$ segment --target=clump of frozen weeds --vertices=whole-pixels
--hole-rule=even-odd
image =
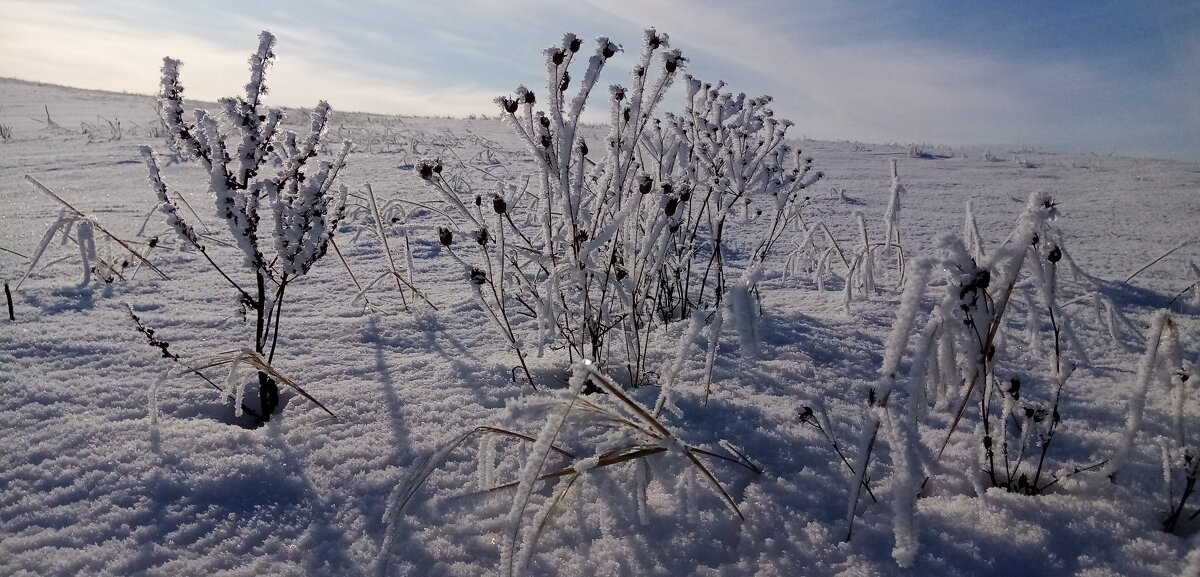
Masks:
[[[1044,193],[1033,193],[1004,245],[987,252],[981,244],[969,205],[964,227],[972,248],[953,236],[943,240],[943,295],[926,315],[921,300],[931,281],[931,261],[918,259],[910,266],[892,330],[886,342],[879,380],[868,390],[866,423],[854,466],[847,512],[845,539],[849,540],[879,433],[884,431],[892,468],[891,499],[894,516],[895,548],[893,554],[900,566],[911,566],[917,553],[916,498],[957,467],[941,461],[957,431],[969,457],[957,466],[978,495],[992,488],[1028,495],[1042,494],[1062,480],[1047,460],[1060,427],[1063,391],[1076,367],[1089,364],[1089,354],[1075,334],[1073,318],[1063,312],[1058,278],[1060,266],[1072,267],[1061,234],[1050,224],[1058,215],[1057,203]],[[1042,332],[1048,323],[1051,335],[1048,367],[1025,364],[1020,357],[1042,358]],[[1022,349],[1014,311],[1022,299],[1026,305]],[[907,374],[900,373],[900,359],[911,350],[911,364]],[[1071,474],[1099,468],[1103,463],[1078,468]]]
[[[736,502],[705,460],[716,460],[741,467],[757,475],[763,471],[730,443],[722,442],[725,454],[687,443],[677,431],[627,393],[625,389],[588,360],[575,363],[567,388],[520,401],[515,408],[543,415],[542,429],[536,436],[523,434],[501,427],[485,426],[462,432],[420,462],[408,478],[393,491],[385,517],[388,527],[378,565],[380,574],[386,572],[400,519],[427,479],[454,452],[472,437],[486,436],[477,457],[483,494],[513,495],[500,543],[500,575],[507,577],[526,574],[538,541],[578,480],[618,469],[633,469],[630,486],[607,492],[606,499],[633,498],[640,516],[646,515],[646,486],[649,482],[646,459],[660,454],[669,459],[676,459],[713,492],[737,520],[745,519]],[[523,457],[515,480],[499,483],[494,474],[496,451],[494,436],[521,440]],[[584,445],[591,453],[582,456],[562,448],[569,445]],[[585,386],[604,394],[584,395]],[[552,487],[548,496],[538,493],[544,486]],[[621,483],[615,475],[609,483]]]
[[[492,194],[485,196],[455,187],[440,159],[427,159],[418,166],[418,175],[437,190],[456,222],[439,232],[439,238],[516,354],[530,384],[536,386],[525,361],[530,354],[541,356],[549,349],[565,349],[568,363],[585,358],[619,376],[630,388],[652,383],[655,371],[650,358],[650,343],[663,335],[667,324],[700,315],[710,331],[709,357],[714,356],[723,326],[736,328],[744,355],[757,355],[758,296],[763,265],[778,256],[781,238],[793,230],[808,199],[803,192],[821,177],[807,158],[785,141],[790,121],[775,118],[769,97],[749,98],[722,92],[724,83],[708,84],[681,72],[688,62],[679,50],[670,48],[668,35],[647,29],[628,84],[607,87],[610,116],[607,135],[589,142],[579,119],[604,67],[622,48],[604,36],[598,39],[581,75],[571,75],[572,64],[585,58],[582,40],[571,33],[545,51],[547,80],[543,96],[524,86],[497,100],[501,118],[511,127],[534,160],[537,173],[525,182],[498,181]],[[656,116],[667,91],[682,75],[684,110]]]
[[[180,241],[194,247],[210,266],[237,294],[239,307],[253,312],[254,330],[253,344],[222,352],[188,366],[189,373],[227,364],[230,368],[230,390],[223,390],[223,397],[232,396],[239,417],[245,407],[242,401],[245,387],[236,370],[245,363],[257,374],[258,404],[251,412],[257,426],[266,423],[279,406],[279,384],[300,389],[272,367],[287,287],[305,275],[326,252],[345,208],[347,189],[336,182],[352,144],[345,140],[330,159],[319,159],[331,108],[323,100],[313,109],[307,131],[303,134],[279,129],[285,115],[281,109],[266,107],[261,98],[267,93],[266,72],[274,58],[275,37],[266,30],[259,35],[259,47],[250,59],[250,78],[243,96],[221,98],[219,113],[196,108],[190,121],[185,113],[179,61],[168,57],[163,59],[159,111],[174,152],[199,163],[206,174],[209,192],[214,196],[216,216],[224,222],[235,247],[241,252],[242,275],[218,263],[209,250],[208,241],[182,217],[159,167],[154,150],[144,145],[141,150],[162,213]],[[269,212],[270,220],[263,221],[262,212]]]

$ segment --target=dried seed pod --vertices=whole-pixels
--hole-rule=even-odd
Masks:
[[[453,240],[453,233],[450,229],[443,227],[438,227],[438,234],[440,243],[444,246],[449,247]]]
[[[647,175],[643,174],[638,176],[638,190],[642,195],[647,194],[652,191],[653,185],[653,179]]]
[[[493,199],[493,208],[496,213],[501,215],[506,214],[507,210],[507,205],[505,200],[501,195],[496,195]]]
[[[481,285],[486,284],[487,280],[487,276],[485,272],[478,268],[472,268],[470,275],[470,281],[477,285]]]
[[[439,159],[422,159],[418,165],[418,173],[421,178],[425,180],[431,180],[435,174],[440,174],[442,171],[442,166]]]
[[[482,246],[486,245],[490,241],[490,236],[486,228],[482,228],[476,233],[475,238],[477,243]]]
[[[1062,253],[1060,248],[1057,245],[1052,248],[1047,256],[1047,260],[1052,263],[1057,263],[1062,257]]]

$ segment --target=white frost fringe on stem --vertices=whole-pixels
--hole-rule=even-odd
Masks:
[[[560,401],[548,417],[536,443],[530,448],[527,459],[521,471],[512,506],[509,513],[507,533],[502,541],[501,558],[501,577],[510,577],[523,574],[531,556],[533,547],[529,542],[534,530],[523,523],[524,516],[536,484],[554,441],[566,420],[570,411],[589,376],[588,367],[591,362],[585,361],[577,365],[570,379],[568,388],[559,394]],[[518,541],[522,542],[518,549]]]
[[[1130,399],[1126,424],[1122,437],[1108,464],[1103,471],[1105,476],[1115,478],[1125,463],[1137,432],[1141,425],[1144,411],[1147,392],[1154,373],[1155,363],[1163,332],[1170,318],[1166,310],[1155,313],[1147,340],[1146,350],[1139,362],[1136,378],[1133,388],[1133,395]]]
[[[855,470],[856,477],[848,503],[846,541],[852,537],[854,519],[863,483],[880,426],[886,419],[889,435],[892,442],[891,453],[895,469],[895,484],[893,492],[896,545],[893,555],[901,566],[909,566],[915,557],[917,546],[914,517],[916,492],[915,488],[919,464],[913,444],[917,441],[913,432],[903,430],[898,426],[889,405],[890,395],[895,383],[899,364],[913,328],[932,269],[932,260],[920,259],[914,263],[913,272],[907,279],[892,329],[887,339],[879,378],[869,399],[871,404]],[[917,410],[912,404],[913,399],[909,399],[909,410]]]

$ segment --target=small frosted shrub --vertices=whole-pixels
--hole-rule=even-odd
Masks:
[[[879,381],[868,390],[866,424],[853,470],[856,478],[849,491],[846,540],[851,537],[860,494],[867,478],[871,456],[881,431],[889,448],[893,470],[892,502],[896,543],[894,556],[901,566],[912,564],[918,547],[914,513],[916,497],[935,476],[949,470],[939,463],[955,432],[967,428],[965,476],[979,495],[991,487],[1028,495],[1044,493],[1061,479],[1050,471],[1047,458],[1060,427],[1063,391],[1075,367],[1088,364],[1088,354],[1074,334],[1072,319],[1062,311],[1057,269],[1070,263],[1060,235],[1050,224],[1057,215],[1057,204],[1046,195],[1034,193],[1004,245],[986,253],[980,245],[970,252],[959,238],[948,237],[944,242],[944,282],[931,282],[930,261],[918,260],[907,276],[893,328],[887,340]],[[1041,357],[1037,348],[1043,319],[1051,326],[1053,351],[1050,364],[1041,371],[1018,358],[1023,351],[1033,358]],[[1014,310],[1023,299],[1026,306],[1026,351],[1018,350],[1012,329]],[[930,447],[922,441],[922,421],[932,411],[946,411],[932,424],[941,441]],[[919,321],[926,288],[941,284],[944,292],[923,323]],[[911,348],[912,360],[907,374],[900,373],[900,358]],[[973,218],[969,212],[966,229],[974,233]],[[942,433],[944,419],[951,422],[948,432]]]
[[[141,147],[151,184],[168,224],[181,241],[194,247],[237,294],[240,306],[255,313],[253,345],[208,359],[212,365],[230,364],[232,381],[242,360],[254,368],[258,378],[258,409],[253,416],[260,425],[268,421],[279,405],[279,383],[296,388],[290,380],[281,380],[270,366],[275,353],[286,288],[307,273],[326,252],[345,207],[347,188],[335,184],[351,145],[344,141],[330,160],[319,159],[331,107],[323,100],[313,109],[307,131],[301,134],[279,129],[285,115],[281,109],[265,107],[261,99],[267,92],[265,74],[274,57],[275,36],[265,31],[260,34],[258,50],[250,57],[250,79],[244,96],[221,98],[219,113],[196,108],[190,121],[185,113],[179,60],[163,59],[159,111],[175,152],[198,163],[207,176],[208,189],[214,198],[216,216],[224,222],[235,247],[241,254],[242,275],[230,272],[215,259],[206,240],[181,215],[150,146]],[[233,395],[240,398],[242,384],[235,381]],[[236,411],[241,412],[241,402],[235,402]]]
[[[584,61],[583,41],[571,34],[545,51],[547,80],[544,96],[522,86],[513,95],[497,98],[501,118],[514,130],[537,165],[530,183],[500,181],[492,195],[473,194],[454,186],[439,160],[429,159],[418,165],[418,175],[436,188],[457,219],[440,239],[524,366],[527,352],[564,347],[570,360],[588,359],[622,375],[629,386],[645,385],[651,377],[649,346],[668,323],[700,314],[713,329],[710,348],[716,348],[723,316],[734,315],[744,350],[752,355],[757,348],[753,332],[758,286],[765,263],[776,255],[779,241],[799,217],[804,190],[820,178],[807,159],[785,142],[789,121],[774,119],[769,97],[753,98],[720,92],[723,84],[712,86],[684,74],[685,108],[678,114],[654,115],[669,88],[678,80],[688,60],[669,46],[668,36],[648,29],[628,85],[608,87],[609,121],[607,136],[589,141],[579,119],[606,63],[622,48],[605,38],[598,38],[581,74],[568,71],[577,60]]]

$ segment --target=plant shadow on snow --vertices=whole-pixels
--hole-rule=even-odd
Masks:
[[[1174,295],[1161,292],[1127,283],[1097,279],[1103,294],[1107,297],[1126,314],[1136,311],[1153,311],[1167,306]],[[1190,304],[1186,298],[1175,299],[1170,309],[1187,314],[1200,314],[1200,310]],[[1139,337],[1130,342],[1135,348],[1144,347],[1144,341]]]
[[[97,303],[97,296],[106,297],[112,297],[112,285],[106,285],[101,289],[94,289],[90,286],[78,286],[74,285],[52,289],[44,293],[28,291],[22,295],[28,308],[32,308],[47,316],[88,311],[93,310]]]
[[[172,440],[162,441],[160,428],[152,425],[150,449],[155,463],[147,480],[145,518],[134,535],[136,552],[123,563],[123,571],[133,573],[162,568],[181,559],[165,556],[159,544],[170,541],[194,553],[219,549],[225,556],[218,562],[230,569],[244,566],[247,559],[261,556],[266,549],[293,547],[293,557],[309,575],[328,574],[359,576],[365,573],[349,554],[351,542],[337,516],[345,509],[330,501],[308,476],[304,459],[294,451],[287,437],[286,421],[278,420],[267,427],[241,432],[230,429],[208,429],[210,434],[225,434],[225,451],[215,454],[176,449]],[[200,420],[190,425],[176,424],[170,428],[209,427]],[[382,515],[382,503],[363,514],[376,517]],[[257,523],[256,519],[274,519],[270,524]]]

